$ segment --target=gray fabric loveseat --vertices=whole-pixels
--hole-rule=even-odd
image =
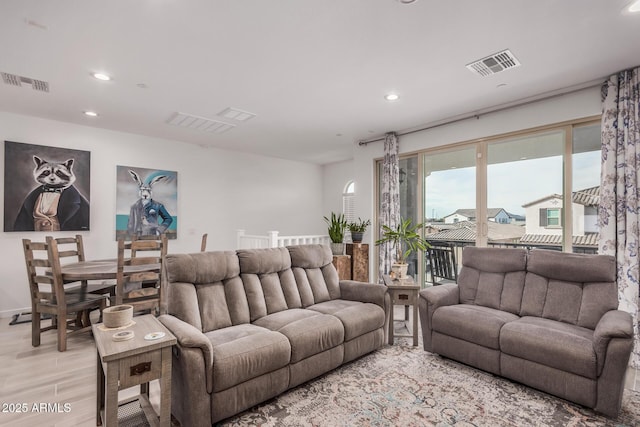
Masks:
[[[242,411],[383,346],[389,320],[390,301],[385,286],[349,281],[339,281],[329,246],[303,245],[286,248],[262,249],[168,255],[166,259],[168,314],[159,318],[177,338],[178,343],[174,349],[172,369],[172,413],[183,426],[207,426]]]
[[[617,310],[618,304],[615,260],[611,256],[570,254],[547,250],[535,250],[467,247],[463,250],[462,265],[457,284],[447,284],[426,289],[420,292],[419,310],[423,336],[424,349],[527,385],[585,406],[612,417],[618,414],[621,404],[625,374],[633,343],[631,314]]]

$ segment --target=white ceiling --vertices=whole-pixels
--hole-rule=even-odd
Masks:
[[[590,83],[621,70],[640,65],[640,16],[622,12],[630,0],[420,0],[408,6],[389,0],[2,0],[0,7],[0,71],[46,81],[51,85],[49,94],[0,83],[0,110],[197,144],[322,164],[352,158],[356,141],[422,125],[547,93]],[[258,115],[221,135],[166,124],[175,111],[224,121],[217,114],[230,106]],[[467,71],[466,64],[508,48],[523,65],[486,78]],[[101,70],[114,76],[111,82],[98,81],[89,74]],[[389,102],[382,97],[391,91],[400,94],[399,101]],[[81,114],[85,110],[96,110],[100,115],[92,119]]]

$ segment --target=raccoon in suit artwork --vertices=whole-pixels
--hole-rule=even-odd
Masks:
[[[42,154],[31,156],[32,166],[32,189],[24,198],[15,218],[12,231],[55,231],[88,230],[89,226],[90,209],[89,202],[74,185],[77,179],[74,169],[77,160],[73,156],[62,161],[53,159],[60,156],[48,157]],[[37,185],[34,189],[33,184]]]

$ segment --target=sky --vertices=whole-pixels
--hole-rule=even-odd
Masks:
[[[488,208],[504,208],[507,212],[524,216],[525,210],[522,205],[553,194],[562,194],[562,156],[549,157],[494,164],[488,166],[487,174]],[[426,179],[425,214],[427,218],[441,218],[454,212],[458,209],[475,208],[475,167],[433,171]],[[600,150],[573,154],[573,191],[600,185]]]

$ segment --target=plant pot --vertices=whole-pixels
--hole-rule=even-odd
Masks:
[[[393,263],[391,269],[395,276],[395,277],[399,279],[403,279],[407,277],[408,265],[407,263],[402,264],[400,263]]]
[[[361,243],[363,239],[364,232],[351,232],[351,235],[353,243]]]
[[[344,244],[342,243],[336,243],[332,242],[330,245],[331,249],[333,255],[343,255],[344,253]]]

